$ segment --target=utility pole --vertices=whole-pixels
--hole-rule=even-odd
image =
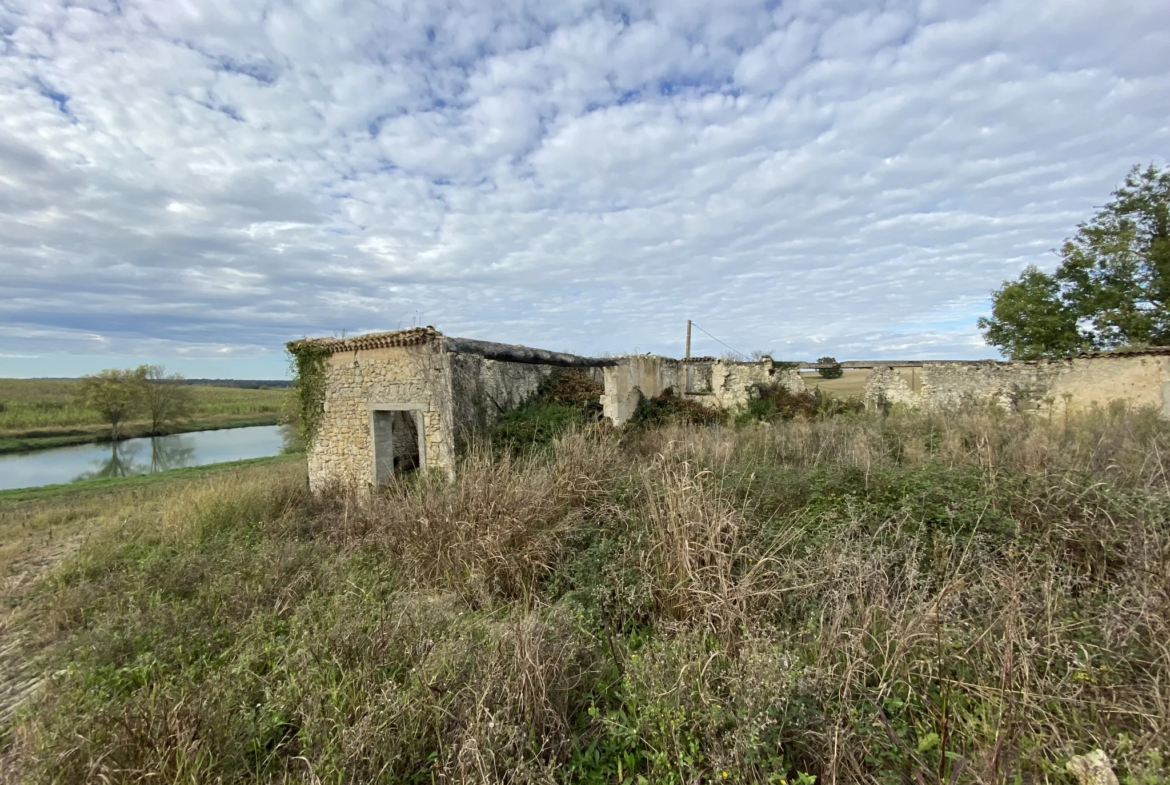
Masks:
[[[688,318],[687,325],[685,359],[689,360],[691,356],[691,332],[692,322]]]

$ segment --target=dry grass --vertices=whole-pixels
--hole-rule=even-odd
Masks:
[[[958,415],[861,416],[745,427],[667,428],[623,434],[599,429],[571,431],[548,450],[495,458],[486,450],[466,456],[454,483],[423,476],[376,497],[308,498],[301,478],[287,472],[202,486],[179,495],[149,523],[130,523],[88,543],[40,594],[40,620],[64,669],[12,733],[11,757],[25,781],[374,782],[809,782],[828,783],[1061,782],[1067,757],[1100,746],[1114,759],[1125,783],[1165,782],[1170,735],[1170,428],[1148,412],[1098,413],[1059,424],[974,409]]]
[[[453,484],[438,476],[424,478],[401,493],[378,497],[371,503],[348,497],[342,503],[342,528],[347,537],[375,543],[391,556],[412,587],[454,590],[473,607],[491,607],[496,601],[534,600],[538,581],[555,567],[568,533],[606,511],[605,494],[621,464],[616,441],[578,431],[563,435],[551,459],[535,454],[519,457],[478,449],[465,458]]]

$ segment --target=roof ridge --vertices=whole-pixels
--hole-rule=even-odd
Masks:
[[[390,331],[383,331],[342,338],[335,337],[306,338],[288,343],[290,347],[302,344],[316,345],[332,353],[368,349],[411,346],[423,344],[443,335],[432,326],[426,326]]]

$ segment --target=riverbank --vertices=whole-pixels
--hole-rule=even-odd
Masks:
[[[41,428],[0,432],[0,455],[27,452],[50,448],[96,443],[106,443],[111,441],[109,425],[89,425],[64,428]],[[220,429],[278,425],[280,416],[276,413],[260,414],[235,414],[204,418],[197,421],[177,424],[155,431],[145,422],[131,423],[125,427],[120,440],[150,436],[160,436]]]
[[[273,456],[211,464],[127,477],[106,478],[0,491],[0,513],[4,512],[3,505],[10,502],[40,501],[65,496],[91,496],[111,492],[121,493],[133,486],[144,486],[197,478],[205,475],[304,459],[303,453],[292,453]]]
[[[193,489],[255,481],[268,484],[287,476],[304,476],[302,455],[285,455],[180,469],[158,474],[0,492],[0,578],[5,588],[0,605],[0,783],[11,782],[6,757],[9,724],[17,705],[34,694],[43,683],[46,666],[42,658],[48,639],[29,630],[29,620],[37,618],[38,585],[59,563],[76,553],[88,540],[112,528],[158,520],[160,512]]]
[[[98,441],[103,434],[108,441],[109,427],[98,413],[83,406],[79,398],[78,379],[18,379],[0,378],[0,442],[8,445],[0,453]],[[189,397],[189,423],[173,432],[274,423],[287,406],[289,391],[285,388],[250,389],[191,384],[187,389]],[[132,429],[128,437],[149,435],[149,423],[141,417],[128,424]]]

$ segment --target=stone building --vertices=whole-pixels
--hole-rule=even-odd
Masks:
[[[480,433],[494,425],[502,413],[522,403],[556,368],[578,368],[605,385],[601,400],[603,415],[617,426],[631,419],[641,399],[669,393],[717,410],[733,410],[746,405],[758,388],[777,384],[802,393],[806,387],[798,369],[816,367],[808,363],[730,362],[707,357],[683,360],[647,355],[591,358],[512,345],[450,337],[427,327],[342,338],[306,339],[289,347],[308,345],[324,353],[323,413],[308,450],[310,485],[317,490],[334,484],[382,486],[400,472],[422,467],[453,471],[457,455]],[[914,407],[949,408],[970,401],[996,404],[1010,410],[1051,412],[1089,408],[1123,400],[1128,405],[1157,407],[1170,418],[1170,347],[1033,362],[955,361],[845,362],[840,367],[872,369],[866,384],[866,404],[874,409],[896,404]]]
[[[497,343],[450,337],[427,327],[342,338],[322,338],[291,342],[290,349],[306,344],[325,351],[323,412],[308,449],[309,482],[315,490],[338,484],[383,486],[398,473],[423,466],[451,472],[458,454],[481,432],[495,424],[501,414],[523,402],[557,368],[579,368],[604,384],[603,413],[615,424],[624,423],[633,413],[641,397],[655,397],[668,390],[713,408],[730,409],[747,403],[753,386],[780,383],[803,391],[804,384],[794,367],[774,364],[769,357],[758,363],[729,363],[705,357],[686,361],[644,355],[593,358]]]
[[[708,357],[680,360],[648,355],[632,355],[618,358],[618,362],[604,369],[605,390],[602,400],[604,415],[615,424],[623,424],[632,416],[641,397],[655,397],[670,389],[672,393],[716,410],[732,410],[746,405],[756,387],[780,384],[795,392],[802,392],[807,389],[796,364],[777,364],[768,356],[757,362],[731,362]]]
[[[429,327],[340,338],[318,338],[290,344],[291,349],[305,342],[325,350],[323,414],[308,449],[309,482],[314,491],[332,485],[385,485],[400,471],[425,467],[452,471],[457,453],[481,430],[492,426],[501,414],[532,394],[544,378],[560,367],[579,367],[601,382],[601,368],[615,361],[444,336]]]
[[[953,408],[965,402],[991,403],[1012,411],[1033,411],[1047,413],[1083,410],[1119,402],[1129,406],[1152,406],[1170,419],[1170,347],[1156,347],[1146,349],[1087,354],[1051,360],[1002,362],[992,361],[953,361],[882,363],[845,363],[845,367],[873,367],[866,383],[867,406],[882,408],[892,404],[930,408]]]

